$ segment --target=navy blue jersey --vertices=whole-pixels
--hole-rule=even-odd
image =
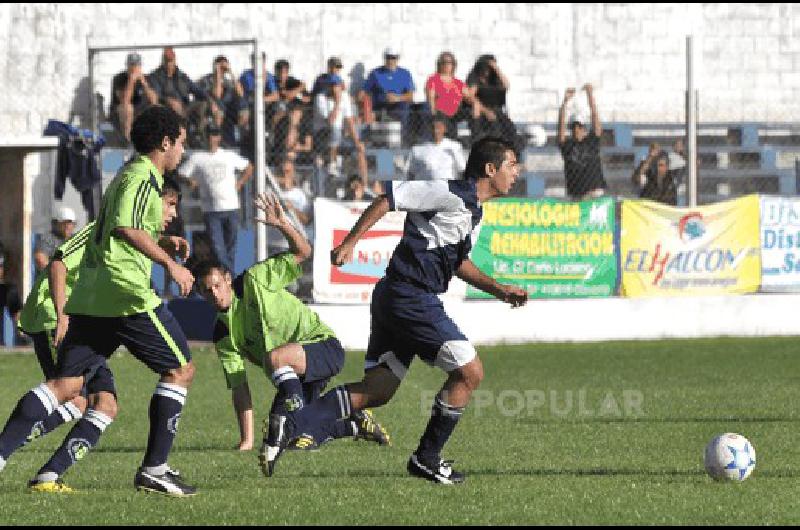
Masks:
[[[386,277],[389,281],[407,283],[424,291],[437,294],[446,292],[450,281],[455,272],[471,251],[471,233],[480,221],[482,212],[477,196],[475,180],[452,180],[447,181],[396,181],[387,184],[387,195],[391,209],[408,212],[401,241],[396,248],[387,269]]]

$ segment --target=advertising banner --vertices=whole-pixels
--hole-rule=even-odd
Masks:
[[[800,199],[790,198],[761,196],[761,230],[762,290],[771,292],[792,291],[800,291]]]
[[[371,229],[356,245],[352,262],[348,263],[341,267],[333,267],[330,262],[330,251],[340,244],[363,212],[369,206],[370,202],[346,202],[321,198],[314,200],[315,235],[314,248],[313,277],[314,284],[313,291],[314,301],[319,303],[362,304],[369,303],[374,285],[384,274],[392,254],[402,235],[405,218],[405,212],[390,212]]]
[[[502,283],[514,284],[527,290],[531,298],[606,297],[614,294],[617,278],[617,261],[614,243],[615,221],[615,203],[611,197],[581,202],[572,202],[550,199],[505,198],[489,201],[483,205],[484,213],[479,234],[470,257],[482,271]],[[467,287],[467,298],[490,298],[489,294]]]
[[[650,201],[636,200],[622,202],[621,234],[620,238],[622,279],[621,290],[623,296],[633,297],[656,295],[687,295],[755,292],[759,287],[761,271],[759,225],[759,198],[754,195],[730,201],[694,208],[677,208]]]

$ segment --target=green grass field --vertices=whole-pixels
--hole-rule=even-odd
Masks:
[[[0,523],[56,525],[135,524],[279,524],[302,523],[355,524],[490,524],[513,523],[551,524],[676,523],[749,524],[800,523],[800,449],[794,443],[800,420],[797,408],[800,365],[796,339],[719,339],[711,340],[480,348],[486,374],[481,402],[502,398],[502,403],[468,410],[445,451],[469,477],[462,487],[441,487],[406,476],[405,463],[427,421],[431,394],[440,387],[444,375],[417,361],[393,402],[375,413],[393,435],[394,447],[384,448],[346,440],[332,442],[316,453],[289,453],[281,460],[276,478],[264,479],[257,466],[256,454],[233,451],[239,433],[220,369],[211,350],[196,349],[197,373],[170,463],[201,489],[201,495],[186,500],[135,493],[131,483],[148,435],[146,410],[156,377],[126,353],[112,358],[120,396],[120,414],[95,451],[66,475],[66,482],[82,492],[71,496],[30,495],[24,486],[68,431],[64,427],[16,453],[0,477]],[[715,434],[732,431],[746,435],[756,447],[759,462],[752,477],[742,484],[716,484],[704,474],[703,447]],[[1,355],[0,366],[0,421],[4,421],[20,395],[40,380],[33,355]],[[259,423],[274,393],[263,374],[249,370]],[[340,381],[360,376],[363,353],[351,353]],[[531,407],[518,399],[527,390]],[[632,405],[624,400],[639,396]]]

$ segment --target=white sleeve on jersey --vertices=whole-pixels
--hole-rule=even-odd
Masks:
[[[464,208],[464,203],[462,199],[450,191],[448,181],[439,180],[431,181],[392,181],[387,189],[387,195],[392,209],[401,211],[414,212],[438,211],[442,212],[458,211]]]

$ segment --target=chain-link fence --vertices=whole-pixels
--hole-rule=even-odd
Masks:
[[[388,57],[385,65],[368,74],[360,86],[344,83],[340,59],[333,57],[315,79],[295,79],[290,58],[269,61],[265,68],[265,121],[266,161],[276,175],[293,170],[296,183],[311,197],[368,197],[382,189],[378,182],[395,178],[452,178],[458,175],[458,156],[455,167],[433,170],[435,154],[415,155],[414,146],[439,143],[441,136],[456,143],[465,159],[472,142],[485,135],[501,136],[515,145],[526,168],[512,193],[516,195],[562,197],[577,199],[604,193],[620,197],[644,197],[675,205],[687,205],[687,148],[684,106],[685,87],[677,87],[660,108],[671,106],[663,121],[640,118],[625,119],[623,97],[605,102],[603,86],[594,87],[592,99],[584,86],[577,86],[558,113],[561,121],[538,123],[518,122],[506,106],[502,58],[480,57],[462,82],[447,65],[452,54],[442,53],[435,72],[425,81],[425,101],[414,101],[414,81],[387,81],[380,73],[394,67]],[[131,59],[125,52],[107,53],[98,65],[95,85],[100,128],[111,147],[124,147],[131,116],[153,102],[173,104],[189,119],[189,148],[199,150],[208,149],[209,132],[219,133],[221,147],[235,150],[252,161],[255,146],[252,65],[247,50],[221,47],[217,49],[179,50],[170,56],[185,77],[177,86],[183,101],[160,94],[171,89],[164,73],[164,50],[146,50]],[[712,81],[699,88],[697,158],[699,203],[708,203],[753,192],[793,194],[795,129],[791,122],[776,122],[757,112],[749,116],[739,111],[741,96],[728,90],[722,96],[715,91],[713,74],[703,77]],[[134,86],[130,104],[119,104],[127,89],[126,70],[136,70],[137,63],[147,87]],[[637,101],[646,95],[631,92],[624,100]],[[758,83],[768,83],[769,72]]]
[[[515,57],[480,55],[466,68],[456,69],[456,54],[431,50],[431,73],[413,80],[391,49],[373,51],[385,61],[372,69],[331,56],[325,65],[294,64],[294,56],[264,56],[263,139],[258,137],[253,45],[220,43],[216,45],[103,49],[91,54],[91,75],[74,89],[73,101],[62,101],[70,123],[85,129],[94,125],[104,140],[101,167],[106,184],[132,152],[128,133],[134,117],[150,104],[168,104],[188,119],[188,156],[221,148],[255,165],[249,170],[244,162],[236,169],[239,248],[249,247],[234,266],[240,270],[256,259],[252,248],[257,144],[263,140],[263,169],[291,207],[293,217],[314,237],[314,198],[366,200],[383,191],[383,182],[395,179],[459,178],[472,144],[482,136],[500,136],[516,147],[524,169],[510,194],[517,197],[577,200],[604,195],[620,198],[646,198],[677,206],[689,205],[689,145],[686,122],[686,76],[681,75],[685,59],[679,54],[653,55],[653,71],[664,71],[658,94],[629,83],[627,91],[587,79],[549,95],[539,120],[529,112],[520,117],[507,102],[508,94],[518,88],[508,83],[507,70]],[[729,78],[717,71],[717,61],[726,64],[748,55],[738,46],[711,39],[697,43],[705,64],[697,69],[697,203],[708,204],[753,193],[797,196],[800,147],[800,114],[793,90],[780,89],[790,71],[780,57],[766,59],[759,73],[740,87],[731,88]],[[207,235],[205,192],[184,166],[177,173],[184,178],[183,229],[196,236],[195,248],[220,253]],[[50,195],[52,177],[35,184],[34,211],[42,214],[35,227],[46,232],[43,195]],[[46,86],[37,96],[61,102],[65,93]],[[56,159],[42,158],[41,172],[56,173]],[[79,109],[93,106],[93,117],[81,116]]]

